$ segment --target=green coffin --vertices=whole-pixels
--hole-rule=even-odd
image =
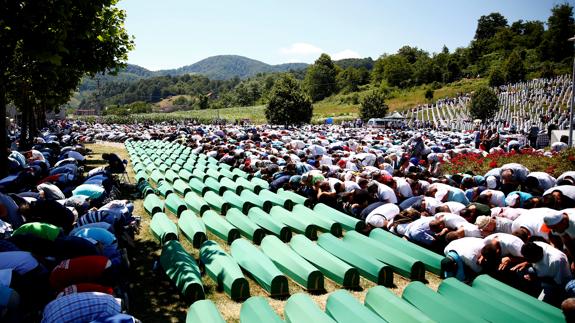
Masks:
[[[264,188],[260,186],[250,181],[249,181],[242,177],[238,177],[234,174],[236,177],[235,179],[231,179],[233,180],[239,185],[240,185],[246,189],[251,191],[257,194],[258,193]]]
[[[273,205],[270,201],[265,200],[261,199],[258,195],[251,191],[246,189],[241,192],[240,197],[248,201],[262,209],[266,212],[270,212],[269,211]]]
[[[278,195],[291,200],[296,204],[301,204],[311,208],[312,205],[312,200],[296,193],[291,191],[285,190],[283,188],[279,188],[277,192]]]
[[[349,248],[360,250],[366,254],[371,256],[393,267],[394,271],[413,280],[423,280],[425,276],[425,265],[421,262],[411,257],[404,254],[402,250],[395,249],[375,240],[369,238],[355,231],[348,231],[344,237],[343,241],[351,247]]]
[[[154,214],[150,223],[150,230],[154,236],[162,245],[168,241],[173,240],[178,240],[178,233],[177,226],[169,218],[165,213],[158,212]]]
[[[231,171],[232,167],[232,166],[229,165],[224,163],[219,163],[218,165],[221,172],[222,169],[226,170]]]
[[[200,215],[200,216],[204,214],[204,212],[208,211],[210,208],[203,198],[194,192],[188,192],[185,196],[184,201],[190,210],[191,210],[195,213]]]
[[[155,213],[162,212],[164,206],[163,202],[159,199],[157,195],[153,194],[150,194],[145,197],[144,202],[144,207],[147,212],[151,215],[154,215]]]
[[[161,182],[165,180],[164,176],[160,170],[158,169],[154,169],[151,174],[150,177],[155,183],[159,185]]]
[[[322,203],[317,203],[313,209],[316,212],[321,216],[329,218],[334,221],[340,223],[345,230],[349,231],[354,230],[360,232],[364,230],[365,226],[365,222],[348,215],[330,207]]]
[[[269,293],[271,297],[283,297],[289,294],[289,290],[287,278],[282,274],[269,258],[265,255],[256,247],[245,239],[238,239],[231,244],[231,253],[233,257],[241,267],[252,275],[252,276],[264,290]]]
[[[170,169],[179,175],[179,173],[182,168],[182,166],[178,164],[174,163],[171,167]]]
[[[221,185],[217,180],[212,177],[207,177],[204,182],[204,183],[209,189],[211,191],[217,194],[218,195],[222,195],[227,189],[227,187]]]
[[[329,232],[335,236],[340,237],[342,236],[342,225],[328,218],[322,216],[312,210],[308,208],[302,204],[295,204],[291,212],[299,217],[303,217],[311,221],[323,232]]]
[[[201,181],[197,178],[192,178],[188,183],[190,187],[191,187],[193,191],[202,196],[207,192],[209,191],[209,188]]]
[[[244,187],[238,184],[230,179],[226,177],[224,177],[220,179],[220,185],[226,187],[228,191],[229,189],[237,194],[240,194],[243,189],[244,191]]]
[[[391,267],[375,258],[365,254],[360,250],[351,248],[341,240],[330,234],[326,233],[319,236],[317,243],[320,247],[340,259],[352,266],[358,269],[361,275],[369,280],[378,284],[390,287],[393,287],[393,271]]]
[[[248,217],[255,223],[259,226],[263,228],[269,233],[273,234],[278,237],[284,242],[288,242],[291,238],[292,234],[289,228],[284,224],[280,221],[273,218],[268,214],[259,208],[251,208],[248,213]]]
[[[403,290],[402,298],[404,299],[424,313],[433,320],[440,322],[450,323],[473,322],[485,322],[485,321],[475,316],[464,308],[458,307],[420,282],[415,281],[408,284],[408,286]]]
[[[174,240],[169,241],[163,246],[160,258],[160,263],[166,274],[175,285],[183,296],[189,301],[194,302],[205,298],[200,271],[195,259],[189,254],[185,250],[178,241]]]
[[[259,198],[265,201],[269,201],[273,204],[284,208],[291,211],[293,207],[294,203],[290,200],[282,197],[266,189],[262,189],[258,194]]]
[[[179,178],[178,174],[174,171],[171,169],[167,169],[164,175],[164,176],[168,182],[172,183],[172,185],[174,181]]]
[[[223,168],[222,168],[220,164],[218,169],[219,173],[228,178],[235,181],[238,177],[239,179],[239,175],[235,174],[232,173],[229,169]]]
[[[248,200],[237,195],[237,194],[230,190],[224,192],[223,197],[224,200],[230,204],[230,206],[239,210],[243,213],[246,214],[248,213],[249,209],[255,205],[251,203],[252,202]]]
[[[415,244],[405,240],[389,232],[379,228],[376,228],[370,232],[370,238],[378,241],[403,252],[403,253],[423,262],[425,265],[427,270],[437,275],[441,275],[441,261],[443,257],[433,252]]]
[[[294,251],[307,260],[320,270],[324,275],[345,288],[358,288],[360,277],[358,270],[332,255],[318,246],[303,235],[297,235],[291,238],[290,245]]]
[[[155,169],[156,171],[157,167],[156,165],[151,163],[146,166],[146,173],[151,174]]]
[[[192,174],[189,170],[185,169],[181,169],[178,174],[180,178],[187,182],[192,178]]]
[[[472,282],[472,287],[489,295],[494,301],[498,301],[517,311],[522,312],[529,316],[537,318],[538,321],[553,322],[564,322],[564,317],[560,309],[552,306],[541,301],[514,288],[496,280],[487,275],[480,275]]]
[[[240,323],[283,323],[283,322],[271,307],[264,297],[258,296],[252,296],[242,304],[240,311]]]
[[[256,224],[253,221],[240,211],[238,209],[232,208],[226,214],[226,220],[235,227],[238,228],[242,235],[255,243],[253,244],[259,245],[261,241],[265,235],[265,231]]]
[[[195,168],[195,164],[192,162],[188,161],[182,166],[182,170],[183,169],[191,173],[193,172]],[[203,181],[203,177],[201,180]]]
[[[199,179],[200,181],[204,182],[209,176],[205,173],[197,168],[194,168],[192,172],[192,176]]]
[[[455,305],[467,311],[490,322],[534,322],[537,318],[530,317],[524,313],[510,310],[508,306],[492,300],[490,295],[473,288],[466,284],[461,282],[455,278],[449,278],[441,282],[437,292]]]
[[[275,236],[271,235],[263,238],[261,245],[261,249],[273,262],[282,272],[298,284],[310,292],[324,292],[324,278],[321,272]]]
[[[331,317],[339,323],[357,323],[359,317],[362,323],[386,323],[383,319],[365,307],[354,297],[348,292],[344,290],[337,290],[330,295],[327,299],[325,312]]]
[[[431,323],[435,322],[418,309],[403,299],[398,297],[386,288],[381,286],[377,286],[369,289],[365,299],[364,305],[386,321],[392,323]]]
[[[204,223],[208,229],[210,231],[223,240],[228,244],[231,244],[232,242],[240,237],[240,233],[238,229],[234,227],[221,216],[211,210],[209,210],[203,214],[202,219]]]
[[[177,195],[177,194],[173,193],[168,195],[165,201],[165,209],[169,210],[170,211],[175,215],[179,217],[182,212],[187,209],[186,205],[182,199]]]
[[[178,225],[183,234],[192,244],[194,248],[198,249],[203,242],[207,240],[206,228],[201,218],[197,217],[193,212],[189,210],[183,211],[178,220]]]
[[[234,259],[223,250],[216,242],[208,240],[203,243],[200,249],[200,261],[205,267],[209,277],[216,282],[219,290],[223,290],[233,301],[241,301],[247,299],[250,294],[248,281],[245,278],[239,266]]]
[[[261,187],[263,189],[269,189],[269,183],[265,180],[264,180],[260,178],[254,177],[249,180],[256,185]]]
[[[202,300],[196,302],[190,306],[187,312],[186,319],[186,323],[196,323],[200,322],[205,323],[226,323],[217,309],[217,308],[213,302],[209,300]]]
[[[236,174],[240,177],[242,177],[249,180],[252,176],[247,173],[243,171],[238,168],[234,168],[232,171],[232,173]]]
[[[164,163],[162,163],[158,165],[158,168],[161,173],[165,173],[168,170],[169,166]]]
[[[291,228],[295,232],[303,234],[307,237],[313,240],[317,240],[317,226],[307,219],[305,219],[302,217],[297,217],[291,212],[283,208],[278,206],[273,206],[269,213],[272,218],[283,223]]]
[[[157,185],[157,190],[160,195],[165,198],[166,197],[172,193],[174,192],[174,190],[172,186],[166,181],[161,181],[160,184]]]
[[[304,323],[302,322],[311,323],[337,323],[320,309],[312,299],[307,294],[299,293],[291,296],[286,303],[284,309],[284,315],[286,323]]]
[[[207,175],[217,180],[218,181],[220,181],[224,176],[215,169],[211,168],[208,168],[208,170],[206,172]]]
[[[142,181],[147,181],[148,177],[148,174],[144,171],[138,171],[135,175],[135,181],[138,182]]]
[[[181,179],[180,180],[179,178],[175,180],[172,185],[175,192],[182,196],[185,196],[191,189],[187,183]]]
[[[229,203],[224,200],[223,198],[212,191],[208,191],[203,197],[207,204],[214,210],[223,215],[227,214],[226,213],[230,208],[231,207]]]

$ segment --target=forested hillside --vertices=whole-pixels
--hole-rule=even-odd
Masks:
[[[479,17],[475,34],[467,47],[452,49],[445,47],[438,53],[429,53],[416,47],[404,46],[394,54],[384,54],[374,61],[370,58],[360,59],[347,59],[335,62],[326,54],[322,54],[315,63],[303,69],[304,65],[285,64],[274,67],[251,59],[230,55],[213,57],[176,70],[152,72],[155,77],[140,79],[149,75],[145,69],[134,68],[122,78],[111,81],[101,82],[98,90],[82,100],[80,107],[101,108],[117,104],[112,111],[122,111],[122,105],[138,102],[152,104],[168,97],[179,95],[185,96],[178,102],[182,109],[221,108],[236,106],[249,106],[267,103],[268,95],[277,77],[277,72],[288,71],[301,82],[307,94],[315,103],[338,94],[356,103],[366,90],[378,90],[390,96],[406,89],[424,87],[426,99],[433,100],[435,90],[447,84],[464,79],[484,78],[493,86],[534,78],[570,74],[573,54],[573,43],[566,40],[575,34],[575,27],[572,5],[562,4],[553,8],[547,21],[509,21],[498,12]]]

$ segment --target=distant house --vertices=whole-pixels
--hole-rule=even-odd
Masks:
[[[89,116],[94,116],[98,115],[97,110],[95,109],[77,109],[75,113],[76,115]]]

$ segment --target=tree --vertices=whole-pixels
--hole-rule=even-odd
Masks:
[[[347,93],[354,92],[358,90],[359,85],[361,85],[363,80],[362,79],[363,77],[359,69],[353,67],[349,67],[339,72],[336,78],[338,87],[343,93]],[[366,71],[368,70],[363,69]]]
[[[505,76],[501,69],[497,67],[494,68],[493,67],[489,75],[489,86],[493,87],[497,87],[501,85],[505,84]]]
[[[433,90],[429,88],[425,92],[425,99],[426,99],[430,101],[433,99],[434,95],[434,90]]]
[[[479,18],[475,35],[475,40],[484,40],[492,38],[496,33],[500,29],[507,26],[507,19],[499,13],[495,12],[488,15],[484,15]]]
[[[33,135],[33,131],[45,118],[45,112],[56,108],[67,101],[84,74],[92,74],[109,69],[114,71],[123,66],[127,58],[127,52],[133,47],[133,43],[123,26],[125,15],[123,11],[115,7],[117,0],[89,0],[35,1],[12,0],[0,2],[0,53],[2,58],[0,64],[0,140],[0,173],[5,172],[6,151],[5,108],[8,99],[12,100],[22,113],[23,118],[22,129],[25,140]]]
[[[547,23],[548,27],[545,37],[548,42],[548,47],[547,49],[551,59],[556,62],[560,62],[565,59],[573,56],[573,43],[568,41],[575,33],[575,22],[573,16],[573,7],[566,3],[554,7]]]
[[[268,105],[266,106],[265,115],[268,123],[273,124],[294,125],[294,124],[309,123],[311,120],[313,112],[313,107],[309,98],[303,92],[298,82],[290,74],[283,74],[275,83],[272,89]]]
[[[499,101],[497,96],[491,88],[487,87],[481,87],[472,94],[471,99],[470,112],[471,116],[475,119],[480,119],[484,122],[494,117],[496,113],[499,109]]]
[[[336,74],[337,74],[335,66],[329,55],[325,54],[322,54],[308,69],[305,76],[304,83],[308,93],[314,102],[321,100],[336,92],[337,88],[336,83]]]
[[[390,86],[396,86],[404,88],[410,86],[412,82],[413,72],[413,68],[406,58],[401,55],[391,55],[384,58],[382,64],[384,65],[383,72],[384,80],[385,78]]]
[[[372,118],[379,118],[384,117],[387,113],[388,107],[385,103],[385,94],[378,90],[374,90],[367,94],[361,101],[359,115],[362,120],[366,121]]]
[[[505,63],[503,68],[503,72],[505,75],[505,79],[507,83],[516,83],[524,80],[526,73],[524,64],[520,54],[516,51],[513,51],[510,55]]]

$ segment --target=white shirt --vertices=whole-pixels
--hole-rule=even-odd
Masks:
[[[443,203],[439,206],[448,206],[448,209],[449,207],[451,213],[454,214],[459,215],[462,209],[463,210],[465,207],[465,205],[459,202],[452,201],[448,201],[448,202]]]
[[[473,237],[466,237],[454,240],[447,245],[444,250],[444,254],[447,255],[449,251],[455,251],[460,257],[464,263],[464,264],[477,273],[481,271],[482,267],[476,262],[478,258],[484,245],[484,240],[479,238]]]
[[[506,206],[505,205],[505,195],[502,191],[487,189],[489,190],[485,190],[479,195],[481,196],[485,195],[489,192],[491,192],[491,196],[490,203],[495,206],[502,207]]]
[[[541,237],[548,241],[548,233],[544,232],[541,230],[544,224],[544,219],[545,215],[550,214],[556,213],[556,211],[549,208],[535,208],[526,211],[526,212],[513,221],[512,228],[512,232],[517,230],[522,227],[528,230],[531,235]]]
[[[398,192],[400,193],[403,198],[408,198],[413,196],[413,193],[411,187],[405,178],[395,177],[394,176],[394,180],[396,183]]]
[[[572,279],[569,262],[567,256],[559,250],[544,242],[536,241],[534,243],[543,248],[543,258],[538,262],[532,264],[532,266],[535,270],[538,277],[551,277],[558,285],[563,286]]]
[[[377,183],[378,187],[378,199],[383,202],[392,203],[397,204],[398,201],[396,196],[394,190],[386,185],[385,184]]]
[[[524,243],[521,239],[513,235],[504,233],[496,233],[490,235],[483,239],[485,245],[490,244],[494,240],[498,240],[501,250],[501,256],[503,257],[507,256],[522,257],[521,249]]]
[[[545,191],[543,195],[551,194],[552,192],[557,190],[562,192],[564,196],[566,196],[574,200],[575,200],[575,186],[569,185],[559,185],[561,186],[556,186],[549,189]]]
[[[380,228],[384,227],[384,221],[390,221],[394,219],[400,211],[399,207],[397,205],[390,203],[378,207],[368,214],[365,220],[366,223],[371,225],[371,226]]]
[[[545,190],[546,190],[556,185],[556,179],[550,175],[544,172],[532,172],[530,173],[529,173],[528,177],[532,177],[536,178],[538,182],[540,187]]]
[[[508,219],[513,221],[514,220],[524,213],[527,212],[527,209],[518,208],[504,207],[495,207],[491,209],[491,215],[495,217],[500,217]]]

